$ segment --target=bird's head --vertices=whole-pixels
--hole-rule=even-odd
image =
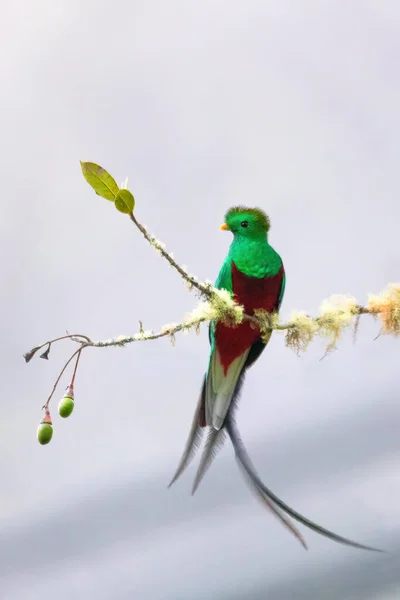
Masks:
[[[268,216],[260,208],[250,208],[242,206],[237,206],[229,209],[225,216],[225,222],[219,229],[231,231],[235,237],[255,239],[256,238],[265,237],[270,227],[270,222]]]

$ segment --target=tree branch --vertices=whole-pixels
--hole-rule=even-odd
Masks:
[[[186,282],[189,289],[195,288],[203,295],[209,299],[212,295],[213,291],[211,282],[209,283],[206,282],[202,283],[198,282],[194,276],[188,274],[174,259],[171,253],[165,252],[165,244],[158,241],[155,237],[148,233],[145,227],[138,222],[133,213],[129,214],[131,220],[150,244],[157,250],[162,257],[166,259],[169,263],[180,275]]]
[[[361,315],[368,314],[381,319],[381,333],[396,335],[400,335],[400,284],[392,284],[381,294],[369,297],[368,304],[364,306],[357,304],[355,298],[346,296],[334,296],[321,304],[320,315],[314,318],[302,312],[293,312],[290,321],[280,324],[278,314],[269,314],[262,310],[255,310],[253,314],[245,314],[243,306],[238,305],[230,293],[224,289],[216,289],[210,281],[200,282],[175,261],[171,253],[166,252],[164,244],[158,241],[136,218],[133,213],[135,202],[134,198],[124,184],[120,190],[115,181],[109,173],[94,163],[80,163],[85,178],[98,195],[113,201],[117,210],[128,215],[131,221],[150,244],[178,273],[184,280],[189,290],[195,289],[204,298],[197,307],[178,324],[166,325],[158,332],[144,330],[141,321],[138,333],[131,335],[122,335],[112,339],[95,341],[83,334],[67,334],[47,341],[33,348],[23,356],[28,363],[40,349],[47,347],[40,357],[48,360],[52,344],[68,339],[79,345],[63,366],[43,407],[48,423],[51,423],[49,404],[65,371],[75,357],[76,359],[70,384],[72,390],[81,354],[85,348],[123,347],[134,342],[154,340],[167,337],[174,343],[176,334],[193,329],[199,334],[201,324],[208,322],[217,322],[229,327],[237,327],[244,322],[249,322],[252,327],[259,329],[261,338],[267,341],[273,330],[285,332],[285,345],[298,353],[306,350],[310,342],[317,336],[321,336],[327,340],[326,353],[333,349],[345,329],[353,324],[356,335]]]
[[[268,338],[272,330],[286,332],[285,341],[286,346],[292,349],[298,354],[306,349],[315,336],[321,336],[328,340],[326,353],[332,350],[345,329],[354,324],[356,330],[360,316],[367,314],[381,318],[383,333],[396,335],[400,335],[400,285],[390,287],[380,295],[371,297],[368,307],[357,305],[353,299],[342,296],[333,296],[331,300],[323,303],[320,316],[313,318],[304,313],[294,312],[291,320],[286,323],[279,323],[277,314],[272,315],[261,311],[255,311],[255,315],[249,315],[229,297],[219,295],[220,290],[211,289],[211,300],[202,303],[179,324],[167,324],[160,331],[144,330],[140,322],[140,331],[132,335],[122,335],[110,339],[94,341],[84,334],[65,335],[48,341],[34,348],[24,355],[27,363],[39,349],[65,339],[69,339],[80,345],[65,363],[56,380],[48,399],[42,408],[48,410],[49,404],[65,371],[73,359],[77,358],[71,382],[73,385],[81,352],[88,347],[100,348],[115,347],[123,347],[134,342],[154,340],[167,337],[175,344],[175,334],[193,329],[198,333],[201,325],[206,322],[218,321],[229,327],[236,327],[244,321],[248,321],[260,330],[262,336]]]

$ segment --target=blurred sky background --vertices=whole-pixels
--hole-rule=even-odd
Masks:
[[[0,423],[0,600],[38,600],[48,595],[59,600],[193,600],[253,598],[257,600],[392,600],[400,598],[400,471],[399,340],[377,336],[380,324],[364,316],[355,346],[349,332],[336,351],[319,363],[325,348],[317,341],[301,359],[284,347],[284,338],[277,333],[247,379],[238,416],[240,430],[263,480],[281,497],[305,515],[340,534],[390,551],[382,556],[340,546],[302,528],[310,547],[307,553],[251,495],[238,470],[228,442],[193,498],[190,494],[194,467],[168,491],[167,486],[183,448],[208,357],[207,332],[178,337],[174,349],[167,340],[132,345],[125,349],[89,349],[84,353],[76,383],[76,409],[69,421],[55,417],[53,443],[43,448],[35,440],[42,405],[73,344],[68,341],[53,348],[50,362],[35,359],[26,366],[21,355],[37,343],[69,330],[100,339],[137,332],[139,318],[147,329],[180,319],[198,300],[112,204],[96,196],[81,176],[79,159],[101,163],[120,182],[127,176],[136,200],[136,215],[197,277],[215,279],[232,236],[219,230],[226,209],[240,202],[266,209],[272,221],[270,241],[284,259],[288,279],[281,317],[288,318],[293,308],[316,313],[322,300],[334,293],[353,293],[360,303],[400,277],[399,227],[400,83],[400,4],[394,0],[213,0],[195,1],[7,0],[2,3],[0,74],[1,183],[1,303],[2,417]],[[53,404],[53,414],[67,382],[65,377]]]

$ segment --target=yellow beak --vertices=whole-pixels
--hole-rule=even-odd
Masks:
[[[220,230],[227,230],[229,229],[226,223],[224,223],[220,226]]]

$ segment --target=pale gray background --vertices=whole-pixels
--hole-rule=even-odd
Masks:
[[[180,336],[174,349],[166,340],[126,348],[85,351],[76,385],[76,411],[69,421],[56,420],[52,445],[41,448],[35,440],[40,408],[72,343],[55,347],[50,360],[24,364],[21,354],[34,344],[67,330],[82,331],[97,339],[136,331],[138,319],[154,329],[179,318],[196,305],[196,299],[113,205],[93,194],[81,176],[79,159],[99,162],[121,181],[127,176],[137,201],[136,215],[200,278],[215,278],[232,237],[218,229],[227,207],[240,202],[263,207],[272,219],[271,241],[284,258],[288,283],[282,313],[286,318],[295,307],[315,314],[321,301],[332,293],[353,293],[360,302],[400,277],[399,233],[400,75],[400,6],[396,0],[177,1],[20,0],[3,2],[0,29],[1,208],[2,414],[0,429],[0,596],[2,600],[75,599],[197,600],[254,598],[274,600],[392,600],[400,595],[400,476],[399,339],[382,338],[372,341],[380,326],[364,317],[356,346],[348,333],[338,351],[319,363],[324,347],[318,342],[300,359],[284,347],[283,337],[277,335],[247,380],[238,421],[255,463],[267,484],[295,507],[336,532],[390,550],[389,555],[374,555],[337,545],[306,530],[308,553],[255,501],[242,481],[228,443],[193,499],[190,494],[194,468],[170,490],[165,489],[182,450],[208,354],[207,334]]]

